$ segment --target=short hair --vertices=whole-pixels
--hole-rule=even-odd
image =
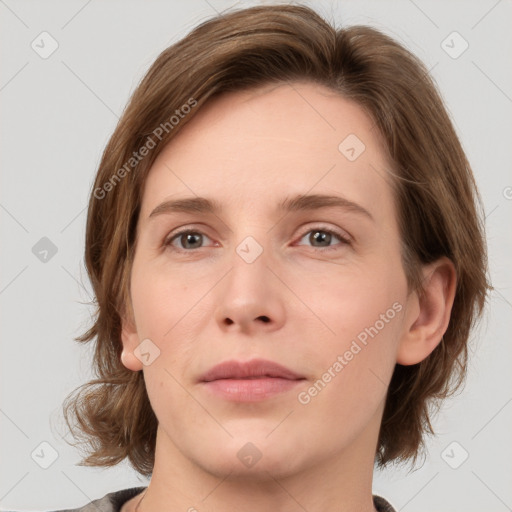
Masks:
[[[432,407],[456,391],[465,379],[467,368],[467,344],[471,329],[482,314],[489,285],[487,278],[487,256],[480,198],[472,171],[434,82],[424,64],[406,48],[380,31],[364,25],[337,29],[308,7],[292,5],[267,5],[232,11],[205,21],[160,54],[136,88],[103,153],[89,200],[85,244],[85,263],[94,292],[96,310],[93,325],[75,340],[83,343],[95,340],[94,367],[96,378],[74,390],[64,402],[65,419],[75,438],[86,446],[87,454],[80,466],[112,466],[127,458],[139,474],[152,475],[158,422],[149,401],[142,372],[133,372],[122,365],[121,319],[130,313],[130,276],[136,243],[136,229],[145,180],[155,159],[169,141],[188,123],[208,100],[221,93],[251,89],[265,85],[305,81],[327,87],[359,105],[369,116],[385,141],[401,239],[402,262],[409,290],[422,294],[421,266],[446,255],[454,264],[457,276],[455,296],[448,327],[438,346],[420,363],[407,366],[396,364],[387,393],[374,462],[381,468],[391,462],[415,461],[427,434],[434,434],[431,422]],[[148,147],[146,158],[134,160],[133,153]],[[70,425],[69,415],[77,419],[75,426]]]

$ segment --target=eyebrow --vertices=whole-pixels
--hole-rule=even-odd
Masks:
[[[364,215],[373,221],[374,219],[370,212],[359,204],[340,196],[317,194],[310,194],[308,195],[299,195],[285,198],[282,202],[278,204],[277,210],[283,212],[311,211],[323,208],[338,208]],[[162,214],[180,213],[197,213],[212,214],[216,215],[222,213],[222,206],[218,201],[202,197],[187,197],[178,199],[165,201],[156,207],[149,215],[150,219]]]

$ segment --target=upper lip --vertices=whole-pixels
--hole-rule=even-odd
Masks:
[[[213,367],[201,376],[199,380],[205,382],[221,379],[241,379],[255,377],[267,377],[282,378],[290,380],[297,380],[305,378],[305,377],[275,362],[262,359],[254,359],[249,361],[240,361],[232,360],[223,362]]]

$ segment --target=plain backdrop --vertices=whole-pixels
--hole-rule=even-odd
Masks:
[[[164,1],[118,1],[80,0],[52,1],[0,0],[1,75],[1,192],[0,199],[1,245],[0,302],[1,308],[0,507],[5,510],[52,510],[78,507],[115,490],[149,483],[125,463],[111,469],[78,467],[79,453],[58,436],[66,430],[60,413],[62,401],[73,389],[90,379],[91,349],[72,340],[89,326],[92,310],[87,304],[92,294],[83,263],[85,218],[88,195],[102,152],[132,91],[158,54],[204,20],[238,3],[218,0]],[[407,46],[426,63],[440,89],[473,168],[485,208],[491,281],[494,287],[484,319],[471,341],[471,359],[467,384],[460,394],[446,404],[434,421],[436,437],[428,441],[428,456],[413,469],[396,467],[375,474],[374,493],[384,495],[400,512],[501,511],[512,510],[512,441],[511,331],[512,303],[510,263],[512,203],[511,149],[512,72],[510,67],[512,2],[495,0],[432,2],[421,0],[304,2],[339,25],[367,24],[379,28]],[[268,2],[242,2],[248,6]]]

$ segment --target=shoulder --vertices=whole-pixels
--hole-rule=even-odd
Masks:
[[[96,499],[77,508],[69,509],[61,509],[54,511],[46,511],[49,512],[119,512],[119,511],[123,504],[143,491],[146,487],[133,487],[112,492],[107,494],[101,498]],[[0,512],[16,512],[14,511],[2,511]]]
[[[392,505],[384,498],[380,496],[376,495],[373,495],[373,499],[374,505],[377,511],[380,512],[396,512]]]
[[[124,503],[143,491],[147,487],[136,487],[115,491],[107,494],[103,497],[92,501],[80,507],[72,509],[64,509],[56,511],[48,511],[51,512],[118,512]]]

